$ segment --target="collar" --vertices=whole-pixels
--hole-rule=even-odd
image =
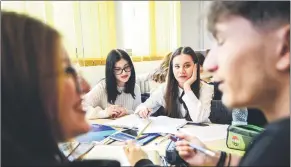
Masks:
[[[117,90],[120,92],[124,91],[125,87],[121,87],[117,86]]]
[[[179,97],[181,97],[182,93],[184,90],[178,86],[179,93]]]

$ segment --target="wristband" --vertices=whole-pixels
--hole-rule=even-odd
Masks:
[[[218,162],[216,166],[217,167],[223,167],[226,159],[226,152],[222,151],[221,150],[221,154]]]

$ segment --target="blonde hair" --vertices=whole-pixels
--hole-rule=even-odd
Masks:
[[[161,64],[160,65],[160,66],[154,73],[151,78],[156,82],[160,83],[164,83],[166,80],[167,75],[169,66],[169,62],[172,55],[172,52],[171,52],[167,54],[164,58]]]

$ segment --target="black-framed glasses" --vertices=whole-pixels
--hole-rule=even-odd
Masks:
[[[123,73],[123,71],[128,72],[132,71],[131,70],[131,66],[127,66],[123,68],[114,68],[114,73],[117,75],[119,75]]]
[[[82,92],[80,80],[81,80],[77,73],[77,72],[74,67],[70,66],[69,66],[65,68],[65,73],[68,75],[72,76],[74,80],[76,87],[76,89],[77,93],[81,93]]]

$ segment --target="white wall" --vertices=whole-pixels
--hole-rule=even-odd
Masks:
[[[206,10],[208,6],[211,1],[181,1],[181,45],[184,46],[189,46],[193,48],[194,50],[198,51],[202,51],[210,48],[211,44],[211,37],[206,28],[206,18],[207,10]]]
[[[206,27],[206,15],[207,9],[206,11],[207,6],[212,1],[181,1],[181,46],[191,46],[194,50],[199,51],[208,49],[211,45],[211,37],[208,33]],[[92,86],[101,79],[105,77],[105,66],[95,66],[91,67],[82,67],[82,71],[83,75],[88,81],[91,86]],[[118,1],[115,1],[116,9],[115,7],[116,13],[116,26],[120,28],[116,28],[117,42],[117,48],[124,48],[123,40],[121,35],[120,35],[123,31],[120,20],[121,16],[122,9],[120,7],[122,2]],[[158,67],[161,61],[150,61],[148,62],[136,62],[134,63],[137,75],[151,71]]]

